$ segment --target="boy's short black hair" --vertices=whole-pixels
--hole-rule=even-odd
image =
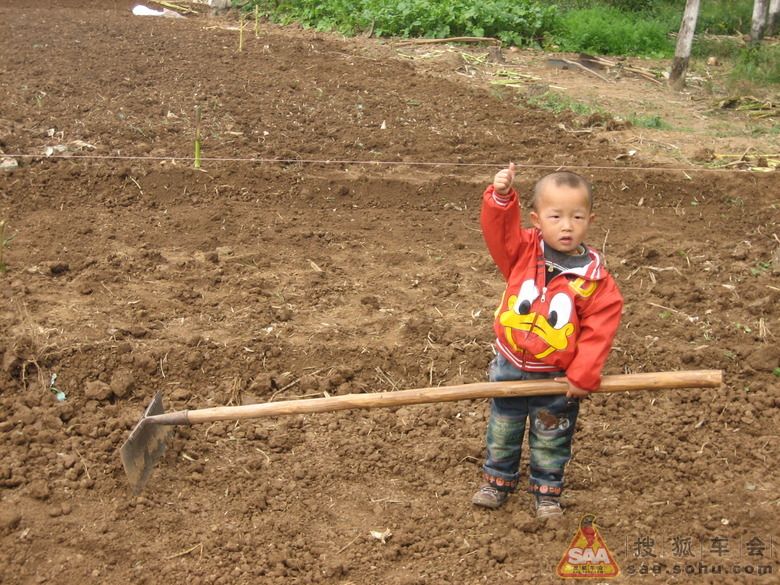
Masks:
[[[575,173],[567,171],[558,171],[546,175],[537,181],[534,188],[533,207],[535,211],[538,211],[537,207],[540,196],[547,183],[551,182],[556,186],[566,186],[575,189],[585,189],[587,196],[589,209],[592,209],[593,201],[593,195],[591,183],[583,177]]]

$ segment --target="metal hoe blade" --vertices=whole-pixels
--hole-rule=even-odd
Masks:
[[[124,444],[121,449],[121,459],[129,481],[135,495],[139,495],[150,477],[153,467],[163,454],[173,432],[173,426],[156,424],[148,422],[145,417],[161,414],[165,412],[162,402],[162,393],[158,392],[146,410],[143,417]]]

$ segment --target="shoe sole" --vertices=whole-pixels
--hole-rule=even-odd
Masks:
[[[494,510],[499,508],[505,504],[506,500],[496,503],[483,501],[476,498],[472,499],[472,503],[479,506]]]
[[[543,519],[551,517],[557,517],[563,515],[563,511],[559,509],[554,511],[537,512],[536,517],[540,519]]]

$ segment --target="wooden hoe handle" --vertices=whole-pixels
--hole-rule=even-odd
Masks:
[[[505,382],[490,382],[376,393],[354,394],[338,396],[190,410],[148,416],[145,420],[155,424],[178,425],[294,414],[303,414],[344,410],[377,408],[495,397],[528,396],[562,394],[567,391],[567,386],[549,379]],[[722,383],[722,371],[718,370],[689,371],[627,374],[603,376],[601,387],[594,392],[612,392],[690,388],[719,387]]]

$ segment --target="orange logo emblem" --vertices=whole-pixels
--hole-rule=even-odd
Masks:
[[[619,567],[600,534],[595,523],[595,516],[588,514],[581,519],[579,529],[558,565],[556,573],[560,578],[576,578],[589,579],[598,578],[603,579],[617,577],[620,571]]]

